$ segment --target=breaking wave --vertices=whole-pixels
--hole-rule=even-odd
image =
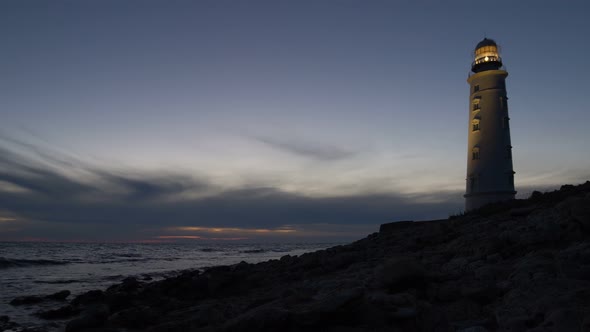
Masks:
[[[61,261],[50,260],[40,259],[33,260],[23,259],[12,259],[8,258],[0,257],[0,269],[3,269],[19,267],[45,266],[54,265],[61,265],[68,264],[67,262]]]

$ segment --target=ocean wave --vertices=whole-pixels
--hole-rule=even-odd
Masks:
[[[33,281],[34,283],[41,284],[63,284],[78,283],[83,281],[81,280],[71,279],[68,279],[64,280],[37,280]]]
[[[118,253],[116,254],[112,254],[108,256],[115,257],[120,257],[137,258],[142,257],[142,254],[130,253]]]
[[[40,259],[35,260],[23,259],[15,259],[0,257],[0,269],[3,269],[19,267],[44,266],[55,265],[61,265],[68,264],[68,262],[52,260]]]
[[[248,253],[252,254],[257,253],[263,253],[267,251],[263,249],[250,249],[248,250],[239,251],[242,253]]]

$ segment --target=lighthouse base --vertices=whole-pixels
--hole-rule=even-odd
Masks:
[[[516,191],[507,191],[503,192],[489,192],[469,194],[464,195],[465,199],[465,211],[469,211],[481,207],[490,203],[511,200],[515,198]]]

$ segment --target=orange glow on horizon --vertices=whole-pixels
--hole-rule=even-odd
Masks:
[[[172,235],[166,236],[168,235],[161,235],[163,236],[158,236],[155,238],[160,239],[202,239],[204,238],[200,236],[190,235]]]
[[[249,238],[245,237],[233,237],[223,238],[215,237],[211,238],[198,236],[190,235],[163,235],[161,236],[157,236],[154,238],[161,240],[174,240],[181,239],[202,240],[212,240],[219,241],[217,240],[227,241],[231,241],[246,240]]]
[[[166,228],[170,231],[195,232],[218,233],[234,233],[257,234],[273,234],[290,233],[294,233],[298,231],[294,229],[286,227],[282,228],[270,229],[255,229],[247,228],[225,227],[210,227],[188,226],[181,226],[177,227]]]

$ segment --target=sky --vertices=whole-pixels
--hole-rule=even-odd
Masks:
[[[532,192],[590,180],[590,134],[586,92],[590,90],[587,35],[590,27],[586,14],[590,9],[586,1],[470,1],[274,0],[270,1],[82,0],[3,0],[0,9],[0,240],[63,241],[341,241],[361,238],[385,222],[444,218],[463,211],[469,107],[467,78],[475,45],[485,37],[497,40],[506,67],[516,188],[522,198]]]

